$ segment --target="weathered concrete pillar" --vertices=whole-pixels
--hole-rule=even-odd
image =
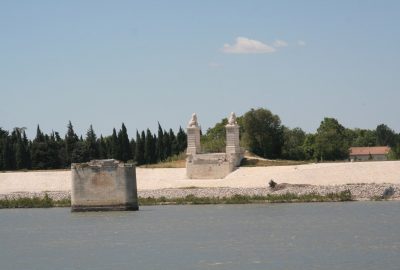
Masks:
[[[71,207],[71,211],[96,211],[129,210],[138,210],[138,205],[135,164],[126,164],[112,159],[110,160],[93,160],[87,163],[79,163],[71,165],[72,174]]]
[[[195,155],[200,153],[201,151],[200,136],[200,129],[197,121],[197,117],[195,113],[192,116],[191,120],[189,122],[187,129],[187,155]]]
[[[239,138],[240,128],[238,124],[237,125],[236,117],[235,113],[232,112],[228,120],[228,124],[225,126],[226,130],[226,153],[227,157],[234,165],[235,166],[239,166],[240,164],[241,158],[240,137]]]

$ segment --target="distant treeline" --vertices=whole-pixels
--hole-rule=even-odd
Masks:
[[[89,127],[85,137],[79,136],[74,132],[73,125],[69,121],[67,133],[63,139],[57,131],[50,134],[45,134],[37,127],[36,137],[32,141],[27,139],[24,128],[15,128],[11,133],[0,128],[0,170],[41,169],[55,169],[68,168],[71,163],[87,162],[93,159],[107,159],[112,158],[126,162],[135,162],[139,165],[154,163],[166,160],[171,157],[182,153],[187,148],[187,136],[181,127],[176,135],[171,128],[168,132],[164,130],[158,124],[158,135],[153,134],[148,128],[146,131],[136,132],[136,139],[129,139],[124,123],[118,133],[114,128],[111,136],[97,138],[92,126]]]
[[[343,126],[334,118],[324,118],[319,127],[316,133],[306,133],[300,128],[294,128],[292,129],[282,125],[280,118],[266,109],[261,108],[259,109],[252,109],[236,119],[241,129],[241,145],[253,153],[265,158],[274,159],[303,160],[326,161],[341,160],[345,160],[349,158],[349,148],[353,146],[358,146],[362,147],[371,146],[389,146],[393,149],[389,154],[389,159],[400,159],[400,134],[395,133],[391,128],[384,124],[378,125],[375,130],[361,129],[350,129]],[[203,149],[208,152],[224,151],[225,145],[225,127],[228,119],[224,119],[211,128],[201,137]]]
[[[112,158],[126,162],[130,161],[140,165],[160,162],[184,152],[187,146],[187,137],[185,132],[181,127],[175,135],[172,129],[163,130],[159,123],[157,135],[148,130],[136,133],[136,138],[129,139],[124,123],[118,132],[114,129],[111,136],[97,138],[92,126],[90,126],[84,139],[76,134],[70,121],[67,132],[63,139],[57,131],[50,134],[43,134],[38,125],[36,137],[31,141],[27,139],[24,128],[15,128],[11,133],[0,128],[0,170],[37,169],[49,169],[68,168],[71,163],[85,162],[94,159],[101,159]],[[348,159],[350,146],[389,146],[393,149],[389,154],[389,159],[400,159],[400,135],[384,124],[378,125],[375,130],[346,128],[333,118],[324,118],[316,133],[306,133],[300,128],[291,129],[283,125],[278,115],[273,114],[267,109],[259,108],[248,111],[242,116],[236,118],[240,126],[241,146],[253,153],[265,158],[276,159],[327,161]],[[208,130],[201,137],[203,152],[224,152],[226,136],[225,126],[228,120],[226,118]]]

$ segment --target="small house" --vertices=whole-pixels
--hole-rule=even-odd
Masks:
[[[370,160],[377,161],[384,161],[388,160],[388,155],[391,149],[390,147],[386,146],[381,146],[377,147],[351,147],[349,150],[350,161],[366,161]]]

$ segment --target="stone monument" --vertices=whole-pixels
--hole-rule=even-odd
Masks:
[[[73,212],[82,211],[111,211],[134,210],[138,210],[138,204],[136,180],[136,172],[134,164],[126,164],[113,159],[108,160],[93,160],[87,163],[73,163],[71,166],[72,187],[71,192],[71,209]]]
[[[236,115],[232,112],[228,120],[228,124],[226,126],[226,153],[217,153],[205,154],[201,152],[200,137],[200,129],[198,123],[196,114],[193,114],[187,128],[187,136],[188,145],[187,150],[186,169],[187,177],[190,179],[215,179],[224,178],[238,167],[243,157],[243,152],[239,144],[239,132],[240,128],[236,120]]]

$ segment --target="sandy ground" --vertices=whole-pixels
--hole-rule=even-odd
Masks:
[[[180,168],[176,169],[153,169],[137,168],[137,182],[139,190],[147,190],[169,188],[200,187],[218,187],[249,188],[266,187],[271,179],[278,183],[323,185],[334,185],[364,183],[387,183],[400,184],[400,161],[389,161],[385,162],[336,163],[313,164],[292,166],[266,167],[242,167],[223,179],[192,180],[185,177],[185,169]],[[14,172],[0,173],[0,194],[7,194],[17,192],[69,191],[71,186],[70,171],[39,171],[37,172]]]

